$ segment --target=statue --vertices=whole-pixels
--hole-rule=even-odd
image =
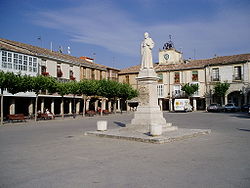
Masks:
[[[152,39],[150,38],[148,33],[146,31],[144,34],[144,38],[146,38],[142,41],[141,46],[141,57],[142,55],[141,64],[141,70],[144,69],[153,69],[153,65],[152,52],[152,48],[154,47],[154,43]]]

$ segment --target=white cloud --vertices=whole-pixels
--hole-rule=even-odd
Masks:
[[[157,48],[161,48],[168,38],[169,33],[173,35],[173,39],[178,50],[181,46],[186,57],[193,57],[193,52],[195,48],[196,50],[198,58],[205,58],[210,57],[214,54],[221,55],[228,55],[236,53],[246,52],[250,51],[249,39],[250,27],[249,19],[250,13],[243,11],[239,11],[231,9],[226,10],[222,10],[214,20],[210,20],[206,22],[198,21],[193,22],[172,24],[164,23],[164,20],[157,20],[154,25],[147,25],[147,23],[138,23],[132,20],[128,12],[116,8],[114,5],[105,3],[97,3],[99,4],[88,5],[57,11],[47,11],[39,13],[39,19],[36,19],[36,23],[46,27],[59,29],[69,34],[72,41],[101,46],[113,52],[124,54],[130,56],[138,56],[138,50],[140,42],[143,37],[143,32],[148,31],[157,44],[155,51],[155,56],[157,59]]]

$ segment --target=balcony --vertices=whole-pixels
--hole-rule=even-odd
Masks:
[[[70,76],[70,80],[75,80],[76,78],[74,76]]]
[[[175,98],[186,98],[187,96],[184,91],[178,90],[172,92],[172,97]]]
[[[49,72],[42,72],[40,73],[44,76],[49,76]]]
[[[216,77],[211,77],[211,81],[213,82],[217,82],[220,81],[220,76]]]
[[[237,75],[233,75],[233,76],[232,80],[236,82],[244,81],[243,80],[242,78],[244,77],[240,75],[235,76]]]
[[[58,70],[57,73],[57,77],[62,77],[63,74],[61,70]]]

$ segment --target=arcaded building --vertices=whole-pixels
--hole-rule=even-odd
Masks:
[[[118,80],[118,73],[119,69],[117,69],[94,63],[93,59],[84,56],[82,57],[77,57],[43,48],[5,39],[0,39],[0,70],[6,72],[22,73],[20,75],[27,75],[36,76],[38,75],[51,76],[62,82],[73,80],[79,81],[83,79],[89,79],[98,80],[103,79]],[[34,114],[35,93],[31,92],[22,93],[18,93],[14,95],[4,91],[4,116],[11,114],[23,113],[28,116]],[[58,94],[49,95],[48,93],[41,93],[39,96],[38,108],[42,113],[47,107],[52,113],[60,115],[62,111],[61,98]],[[69,96],[65,96],[65,101],[64,110],[65,114],[72,114],[74,109],[77,115],[83,112],[83,103],[82,96],[76,96],[75,105],[73,102],[73,96],[67,95]],[[89,98],[86,105],[87,110],[93,108],[97,108],[99,100],[95,99]]]

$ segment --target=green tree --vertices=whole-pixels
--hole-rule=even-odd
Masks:
[[[185,92],[185,94],[189,97],[193,95],[197,90],[198,92],[199,86],[198,84],[185,84],[182,88],[181,90]]]
[[[213,92],[216,97],[219,98],[219,102],[222,106],[223,103],[223,100],[226,94],[226,93],[230,87],[230,84],[226,82],[223,83],[219,82],[217,83],[216,83],[214,87],[214,91]]]
[[[97,91],[99,87],[99,82],[95,80],[81,80],[79,83],[79,94],[82,94],[83,96],[84,103],[83,108],[83,116],[85,116],[86,108],[86,100],[88,96],[95,96],[97,95]]]
[[[20,79],[20,75],[15,75],[14,73],[10,72],[4,73],[6,72],[0,71],[0,80],[1,98],[1,125],[3,125],[3,107],[4,97],[3,93],[5,89],[6,90],[11,93],[14,94],[19,92],[21,88],[18,86]]]
[[[61,111],[62,117],[63,119],[64,117],[64,96],[70,93],[69,87],[70,83],[66,82],[66,83],[61,82],[57,82],[56,86],[56,90],[58,94],[63,98],[61,98],[62,102],[61,105],[62,113]]]
[[[99,87],[97,93],[98,96],[101,96],[107,98],[111,100],[113,100],[113,105],[114,103],[113,107],[115,114],[116,112],[116,102],[119,95],[120,83],[119,83],[115,81],[109,80],[100,80],[99,83]],[[102,112],[101,110],[101,114],[102,116]],[[102,103],[103,105],[103,102]]]
[[[121,82],[120,84],[118,96],[119,98],[124,100],[125,101],[129,100],[138,96],[138,94],[139,94],[137,90],[133,89],[131,85],[124,83],[122,84]],[[121,111],[122,113],[123,106],[121,107]]]

